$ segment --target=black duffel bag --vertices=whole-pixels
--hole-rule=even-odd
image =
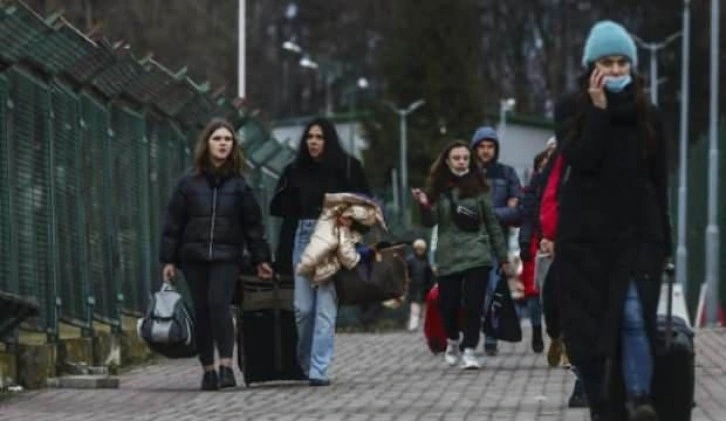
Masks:
[[[511,297],[508,281],[505,277],[501,276],[501,271],[497,271],[498,281],[492,297],[486,310],[483,328],[483,332],[488,336],[500,340],[510,342],[520,342],[522,339],[522,332],[519,318],[513,301]]]
[[[408,284],[408,275],[404,256],[406,244],[401,244],[385,247],[377,248],[372,259],[368,262],[362,261],[352,269],[341,268],[334,276],[337,297],[340,305],[357,305],[375,303],[400,298],[405,295]]]

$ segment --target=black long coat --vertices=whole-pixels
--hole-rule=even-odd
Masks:
[[[592,358],[617,359],[620,340],[620,329],[625,297],[629,283],[635,281],[643,305],[647,330],[653,344],[662,269],[665,257],[670,256],[672,247],[670,217],[668,210],[668,185],[666,145],[662,123],[654,106],[649,106],[646,115],[652,131],[650,148],[644,126],[638,123],[638,114],[633,91],[627,90],[619,94],[608,93],[608,110],[597,109],[589,100],[580,104],[576,95],[571,95],[558,102],[555,112],[556,136],[562,143],[562,152],[567,167],[563,170],[559,208],[560,214],[556,249],[563,331],[568,353],[574,362]],[[575,129],[578,112],[584,117],[580,129]]]

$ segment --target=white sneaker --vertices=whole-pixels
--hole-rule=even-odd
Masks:
[[[447,346],[444,357],[446,362],[449,366],[453,366],[457,365],[460,360],[461,356],[459,345],[458,341],[447,339]]]
[[[419,324],[419,320],[418,316],[414,317],[413,316],[409,319],[408,330],[410,332],[414,332],[418,330]]]
[[[462,359],[462,363],[461,367],[466,370],[477,370],[481,368],[480,363],[474,352],[474,348],[465,348]]]

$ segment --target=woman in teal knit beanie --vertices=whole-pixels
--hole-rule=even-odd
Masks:
[[[651,397],[651,382],[653,375],[653,354],[660,281],[664,264],[671,255],[671,229],[668,208],[668,184],[667,161],[663,126],[657,110],[647,99],[642,78],[635,73],[638,59],[635,43],[626,29],[613,21],[602,21],[593,26],[586,41],[582,61],[586,72],[579,82],[580,90],[559,100],[555,108],[555,128],[566,168],[560,190],[558,236],[555,247],[558,262],[556,273],[562,316],[562,329],[568,355],[578,371],[585,386],[593,420],[653,421],[658,420]]]

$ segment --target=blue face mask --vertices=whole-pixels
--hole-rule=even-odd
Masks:
[[[605,87],[609,92],[617,93],[622,91],[632,82],[632,78],[630,74],[622,76],[616,77],[607,77],[605,81]]]

